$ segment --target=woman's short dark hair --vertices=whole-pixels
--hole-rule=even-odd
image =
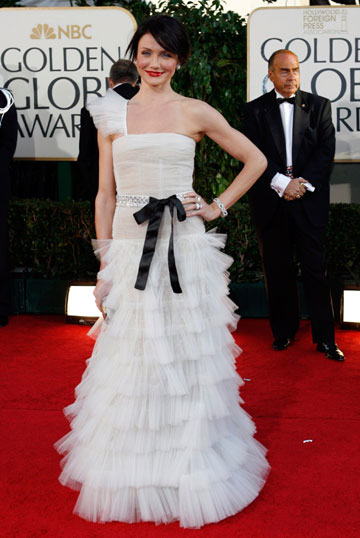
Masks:
[[[159,44],[166,50],[177,55],[181,64],[185,64],[190,54],[190,44],[185,30],[182,24],[176,19],[168,15],[155,15],[142,23],[137,29],[129,44],[126,53],[130,53],[130,59],[135,60],[137,54],[139,41],[143,35],[150,33]]]

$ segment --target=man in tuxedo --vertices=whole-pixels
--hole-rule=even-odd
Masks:
[[[84,106],[81,110],[79,153],[77,160],[81,176],[82,190],[79,194],[81,198],[90,200],[94,211],[94,203],[98,188],[98,157],[97,130],[87,109]],[[135,64],[129,60],[119,59],[111,67],[108,80],[110,88],[126,99],[130,99],[137,93],[139,89],[136,85],[138,81],[138,73]]]
[[[322,352],[330,359],[344,361],[344,355],[335,343],[333,313],[329,287],[325,274],[325,236],[329,205],[329,177],[335,150],[335,133],[331,118],[331,106],[328,99],[299,90],[300,78],[298,57],[289,50],[278,50],[269,58],[268,75],[274,86],[272,91],[246,104],[245,109],[245,133],[268,158],[268,167],[249,192],[249,200],[253,218],[256,226],[268,297],[270,322],[274,338],[272,348],[278,351],[287,349],[293,342],[299,325],[299,313],[297,279],[297,266],[294,258],[295,250],[299,260],[306,299],[311,321],[313,342],[317,344],[317,351]]]
[[[0,327],[5,327],[8,323],[10,297],[10,285],[8,257],[8,245],[9,241],[8,232],[8,212],[10,193],[10,164],[16,147],[18,127],[17,120],[17,114],[12,95],[7,89],[0,89],[0,185],[1,189],[0,204]]]

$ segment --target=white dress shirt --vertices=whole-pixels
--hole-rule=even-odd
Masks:
[[[279,105],[280,112],[283,126],[286,146],[286,167],[292,167],[292,153],[293,129],[294,105],[285,101]],[[282,173],[276,173],[272,179],[270,184],[271,188],[275,190],[281,198],[291,180],[291,178]],[[304,184],[307,190],[313,191],[316,189],[308,182]],[[283,96],[275,90],[276,98],[282,98]]]

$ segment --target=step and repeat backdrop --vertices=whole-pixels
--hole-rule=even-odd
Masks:
[[[72,160],[77,157],[80,114],[81,106],[94,95],[103,95],[106,90],[106,82],[112,63],[125,55],[127,45],[136,27],[135,20],[129,11],[119,7],[48,8],[1,8],[0,29],[0,86],[9,88],[13,93],[19,116],[19,136],[16,157],[22,159],[39,159]],[[288,48],[299,56],[301,70],[301,89],[327,96],[332,101],[333,119],[337,135],[336,161],[360,161],[359,131],[360,127],[360,11],[357,7],[324,7],[259,8],[250,15],[248,23],[248,99],[253,99],[273,88],[267,76],[267,62],[272,52],[280,48]]]
[[[123,56],[136,27],[136,22],[131,13],[122,8],[115,7],[93,8],[49,8],[1,8],[0,27],[0,87],[5,87],[12,91],[18,112],[19,130],[16,158],[45,160],[49,159],[64,160],[72,160],[78,156],[78,143],[80,111],[86,101],[96,95],[103,95],[106,91],[106,84],[111,64]]]
[[[253,12],[249,18],[248,25],[248,100],[253,99],[271,90],[273,86],[267,76],[267,62],[272,53],[278,49],[286,48],[297,54],[300,64],[300,89],[327,97],[331,100],[333,120],[337,139],[335,160],[349,162],[360,161],[360,10],[358,6],[340,7],[325,7],[261,8]]]

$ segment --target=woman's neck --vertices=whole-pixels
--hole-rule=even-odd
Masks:
[[[136,95],[130,102],[132,101],[143,104],[150,104],[163,103],[167,101],[177,95],[170,85],[165,86],[151,86],[146,84],[140,85],[140,90]]]

